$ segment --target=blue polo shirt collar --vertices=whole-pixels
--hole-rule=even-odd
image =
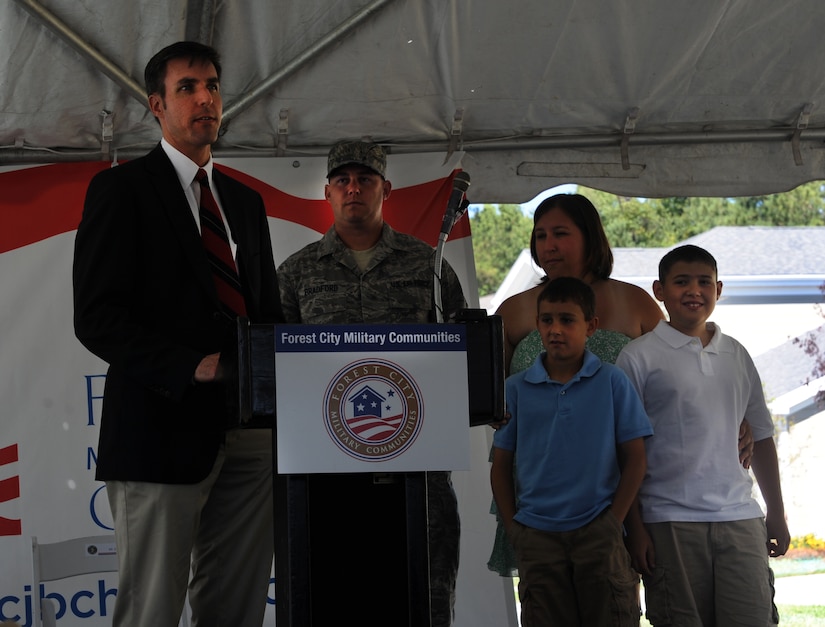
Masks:
[[[543,364],[543,361],[546,351],[542,351],[530,367],[525,374],[525,382],[536,384],[541,384],[548,381],[548,376]],[[583,377],[588,377],[592,376],[598,371],[602,364],[601,360],[589,350],[585,350],[583,364],[581,368],[573,378],[568,383],[576,381]]]

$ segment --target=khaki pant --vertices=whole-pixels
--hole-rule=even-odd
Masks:
[[[656,627],[763,627],[775,624],[772,601],[773,592],[766,545],[767,535],[764,518],[711,523],[689,522],[673,522],[645,524],[654,546],[656,567],[651,575],[644,578],[647,619]]]
[[[630,567],[630,559],[624,544],[621,524],[607,509],[589,524],[579,529],[566,532],[545,532],[514,523],[511,532],[511,540],[516,553],[520,578],[519,589],[523,627],[622,627],[639,626],[640,610],[637,593],[638,576]]]
[[[272,564],[274,539],[273,520],[271,430],[229,430],[210,475],[198,484],[163,484],[128,481],[107,481],[106,486],[114,521],[119,563],[119,590],[116,598],[113,624],[117,627],[164,627],[177,625],[186,597],[191,562],[192,580],[188,587],[194,627],[260,626],[263,620]]]

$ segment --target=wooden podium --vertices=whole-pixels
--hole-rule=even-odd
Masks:
[[[467,427],[500,419],[504,414],[502,352],[500,318],[479,325],[477,316],[469,324],[391,325],[409,335],[394,332],[396,338],[430,336],[462,339],[456,357],[427,351],[407,356],[411,346],[398,339],[388,354],[369,341],[390,343],[387,326],[361,325],[321,326],[297,325],[253,325],[240,321],[237,353],[238,385],[232,392],[240,426],[273,426],[276,615],[278,627],[320,627],[353,621],[360,625],[392,625],[416,627],[430,625],[428,520],[426,472],[469,468]],[[450,373],[419,372],[398,362],[408,358],[426,360],[429,372],[439,363],[465,364],[454,387],[460,389],[458,404],[466,416],[458,427],[447,425],[445,431],[426,431],[443,427],[438,386]],[[380,418],[408,436],[382,445],[363,445],[365,431],[353,439],[349,424],[361,428],[360,403],[350,401],[357,395],[371,401],[374,392],[389,414]],[[479,378],[478,369],[481,362],[491,363],[491,373]],[[394,405],[403,387],[406,404],[399,410]],[[324,343],[319,340],[323,332],[340,336],[336,346],[328,334]],[[352,365],[369,372],[369,376],[355,374]],[[485,406],[471,405],[469,398],[481,399]],[[341,348],[344,337],[349,337],[349,347]]]

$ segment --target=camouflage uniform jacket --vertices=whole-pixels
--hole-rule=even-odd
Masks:
[[[352,254],[331,227],[321,240],[308,245],[288,258],[278,269],[283,311],[287,322],[308,324],[383,323],[422,323],[435,322],[433,295],[434,249],[424,242],[410,235],[398,232],[385,223],[373,257],[363,274],[358,267]],[[448,321],[459,310],[466,306],[460,283],[453,269],[445,261],[442,265],[442,292],[443,320]]]
[[[433,298],[434,286],[434,249],[426,243],[410,235],[398,232],[385,223],[373,256],[363,273],[352,255],[331,226],[322,239],[306,246],[286,259],[277,270],[285,320],[289,323],[320,324],[371,323],[430,323],[436,321]],[[427,472],[428,529],[430,558],[431,627],[448,627],[452,624],[459,557],[460,523],[456,496],[452,486],[449,472]],[[443,320],[447,321],[466,304],[458,277],[445,261],[442,265],[442,294]]]

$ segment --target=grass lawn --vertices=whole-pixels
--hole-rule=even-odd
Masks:
[[[778,607],[780,615],[780,627],[820,627],[825,624],[825,606],[803,606],[781,605]],[[651,627],[651,625],[643,616],[640,622],[640,627]]]
[[[780,605],[778,607],[780,615],[780,625],[783,627],[799,627],[820,626],[825,624],[825,606],[821,605],[817,606],[804,606]]]

